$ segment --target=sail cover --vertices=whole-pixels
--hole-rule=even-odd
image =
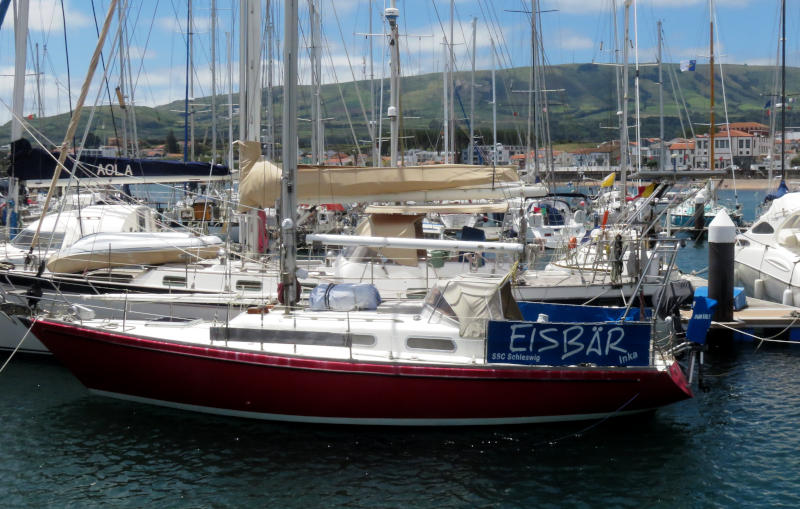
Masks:
[[[225,166],[199,162],[185,162],[154,159],[143,159],[90,156],[82,156],[77,168],[73,156],[68,157],[64,164],[67,169],[74,172],[76,177],[85,183],[114,184],[130,184],[160,182],[179,182],[221,180],[228,179],[230,174],[229,169]],[[37,147],[32,147],[28,140],[22,139],[12,142],[12,164],[10,170],[11,175],[25,182],[27,187],[49,187],[56,168],[57,152],[52,153]],[[70,180],[70,174],[62,170],[59,179],[65,183]]]
[[[521,188],[517,171],[509,166],[440,165],[424,166],[390,167],[298,167],[296,182],[296,194],[298,201],[305,203],[345,203],[363,201],[393,201],[403,199],[420,199],[411,197],[412,193],[429,193],[433,195],[451,190],[466,190],[499,189],[501,193],[504,186],[517,186]],[[281,169],[273,163],[260,159],[260,147],[257,142],[240,142],[241,173],[239,191],[240,207],[244,209],[272,207],[279,196]]]

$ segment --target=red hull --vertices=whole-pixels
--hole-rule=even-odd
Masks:
[[[67,368],[89,389],[109,395],[199,411],[256,418],[313,422],[420,425],[485,424],[514,423],[585,419],[652,409],[693,396],[678,365],[660,373],[654,369],[610,368],[449,367],[370,362],[336,361],[245,352],[224,348],[210,348],[139,338],[54,322],[37,321],[32,331]]]

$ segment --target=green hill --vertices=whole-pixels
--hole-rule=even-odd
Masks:
[[[546,88],[560,91],[548,93],[548,114],[552,140],[557,143],[574,142],[592,142],[616,138],[616,131],[602,128],[618,124],[613,67],[588,64],[569,64],[550,67],[546,72]],[[404,117],[402,123],[405,146],[429,149],[440,144],[442,101],[442,82],[440,73],[402,78],[401,107]],[[723,68],[729,117],[731,121],[767,121],[765,106],[774,88],[776,72],[772,67],[737,65],[727,65]],[[325,122],[327,147],[351,150],[354,143],[347,116],[348,112],[358,140],[369,138],[354,82],[323,86],[324,117],[332,119]],[[512,144],[523,143],[527,117],[527,94],[512,91],[529,89],[527,68],[516,68],[497,72],[498,140]],[[138,135],[144,146],[163,143],[170,129],[180,141],[183,137],[183,102],[177,101],[160,107],[136,107]],[[677,73],[677,64],[669,64],[675,71],[693,124],[709,123],[709,82],[707,65],[698,65],[696,72]],[[642,137],[658,137],[658,98],[657,67],[643,67],[640,74]],[[476,132],[491,142],[491,71],[481,71],[476,74]],[[227,140],[227,97],[220,94],[216,112],[206,111],[196,113],[196,140],[200,144],[210,136],[211,114],[215,113],[220,124],[218,129]],[[664,92],[666,137],[677,137],[682,133],[672,86],[666,71]],[[31,120],[33,126],[54,142],[60,142],[69,120],[67,114]],[[104,106],[95,111],[92,133],[103,139],[115,135],[109,106]],[[457,73],[457,118],[464,119],[469,111],[469,73]],[[310,87],[301,87],[299,118],[310,118]],[[276,136],[280,138],[281,92],[279,88],[274,92],[276,117]],[[300,122],[300,145],[309,146],[310,128],[309,122]],[[723,122],[724,112],[720,82],[717,78],[717,122]],[[365,107],[369,108],[369,82],[359,81],[357,85]],[[467,123],[460,119],[458,136],[462,147],[467,143]],[[787,69],[787,82],[791,86],[800,79],[800,68]],[[10,127],[0,126],[0,145],[8,140]],[[383,111],[388,107],[388,80],[385,80]],[[113,107],[116,124],[120,124],[120,109]],[[388,137],[388,122],[384,122],[383,135]],[[210,98],[199,98],[198,102],[209,105]],[[82,135],[88,111],[78,132]],[[789,112],[789,126],[794,112]],[[790,88],[787,94],[799,92]]]

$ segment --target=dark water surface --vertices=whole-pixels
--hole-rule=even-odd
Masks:
[[[0,507],[348,507],[353,508],[548,507],[800,507],[800,385],[796,377],[800,346],[739,344],[731,354],[709,353],[704,377],[710,391],[698,391],[695,398],[642,417],[587,423],[511,427],[427,429],[363,428],[282,424],[216,417],[91,396],[68,371],[51,358],[15,357],[0,378]],[[704,268],[704,247],[688,246],[681,263]]]
[[[800,348],[741,345],[731,355],[710,355],[706,373],[709,392],[699,392],[695,398],[636,419],[610,419],[602,422],[493,428],[416,429],[362,428],[281,424],[215,417],[89,396],[69,372],[54,361],[19,357],[1,376],[0,425],[0,500],[3,507],[157,507],[454,507],[800,507],[800,385],[795,381]]]

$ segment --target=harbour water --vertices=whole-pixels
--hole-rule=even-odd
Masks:
[[[795,379],[800,346],[739,344],[732,353],[709,352],[704,376],[707,392],[697,390],[695,398],[642,417],[569,424],[491,428],[419,429],[357,428],[271,423],[216,417],[91,396],[76,379],[53,359],[16,357],[0,376],[0,503],[5,507],[373,507],[705,507],[800,506],[800,432],[800,388]],[[681,254],[681,269],[694,270],[707,266],[706,247],[689,244]],[[746,219],[750,219],[757,194],[740,192]]]

